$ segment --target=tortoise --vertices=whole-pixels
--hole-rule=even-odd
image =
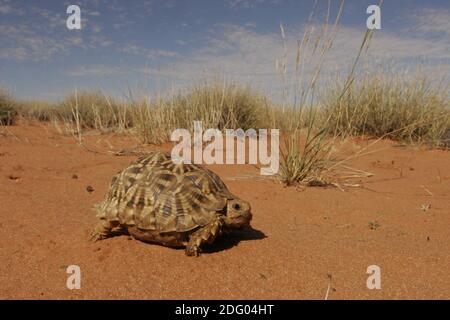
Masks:
[[[187,256],[198,256],[202,246],[206,243],[212,243],[219,235],[229,232],[234,229],[249,227],[252,217],[250,204],[231,193],[221,179],[213,172],[199,165],[172,161],[170,153],[154,151],[140,157],[128,167],[116,174],[113,178],[104,201],[96,205],[97,216],[100,220],[91,236],[91,240],[95,241],[119,234],[128,234],[138,240],[173,247],[184,247]]]

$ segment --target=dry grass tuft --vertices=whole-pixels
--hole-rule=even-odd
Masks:
[[[81,129],[96,129],[102,132],[125,132],[128,128],[132,126],[132,118],[130,110],[126,106],[112,98],[105,95],[99,91],[76,91],[65,98],[63,102],[55,110],[56,114],[59,119],[66,122],[77,124]]]
[[[1,90],[0,88],[0,125],[12,125],[16,122],[18,114],[17,110],[17,106],[14,100],[11,96],[6,90]]]
[[[316,101],[314,100],[316,89],[325,59],[334,42],[338,24],[342,15],[344,0],[340,5],[333,24],[329,24],[331,3],[329,0],[327,14],[323,23],[318,28],[313,23],[304,33],[302,39],[298,41],[294,70],[291,71],[293,84],[289,86],[287,67],[287,49],[285,31],[281,24],[280,28],[283,41],[284,52],[280,70],[285,89],[285,96],[289,96],[294,100],[286,102],[282,109],[289,117],[284,131],[281,154],[279,178],[285,185],[308,184],[323,180],[322,173],[326,168],[332,152],[332,139],[327,139],[328,128],[326,123],[320,123],[318,115],[319,110],[315,107]],[[310,67],[309,78],[305,79],[305,69]],[[309,19],[315,15],[314,8]]]
[[[392,139],[413,143],[426,143],[436,146],[441,144],[450,127],[450,101],[448,95],[448,88],[433,85],[427,78],[418,74],[414,77],[404,78],[397,75],[367,75],[353,82],[342,95],[343,85],[339,84],[327,92],[324,98],[324,114],[331,132],[342,137],[360,135],[376,137],[388,137]]]
[[[248,88],[222,82],[214,82],[210,85],[206,82],[194,87],[185,94],[176,96],[169,99],[160,99],[153,101],[147,98],[133,103],[133,122],[140,140],[145,143],[161,143],[169,141],[171,132],[177,128],[185,128],[189,130],[193,130],[194,121],[203,121],[203,128],[234,129],[262,128],[268,119],[263,117],[269,109],[267,99],[262,95]]]

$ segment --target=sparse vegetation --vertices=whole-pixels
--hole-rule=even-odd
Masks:
[[[128,133],[136,135],[143,144],[168,142],[172,131],[177,128],[193,129],[193,121],[201,120],[205,128],[233,129],[264,128],[279,128],[281,132],[281,153],[279,177],[282,182],[288,185],[300,183],[313,184],[328,183],[323,175],[338,165],[331,161],[335,139],[359,135],[413,142],[424,142],[436,146],[449,144],[450,124],[450,104],[447,87],[437,86],[421,76],[405,78],[393,75],[356,75],[355,71],[359,60],[368,47],[372,34],[370,30],[366,32],[346,79],[333,82],[335,86],[326,86],[324,90],[318,91],[319,79],[326,56],[333,44],[342,12],[343,1],[333,23],[329,25],[330,15],[329,10],[323,25],[311,24],[298,44],[293,70],[287,71],[288,56],[285,32],[282,25],[280,26],[284,52],[283,57],[276,62],[284,86],[284,101],[277,105],[250,87],[221,81],[205,81],[185,92],[166,98],[151,99],[147,97],[124,100],[109,97],[98,91],[82,91],[72,93],[61,102],[52,103],[41,101],[15,101],[5,91],[0,91],[0,123],[8,125],[14,124],[18,116],[39,121],[52,121],[60,131],[74,135],[82,143],[83,130],[94,129],[104,132]]]
[[[20,116],[26,119],[39,121],[43,122],[47,122],[51,121],[55,119],[58,113],[58,106],[54,103],[46,101],[38,100],[27,100],[23,101],[17,102]]]
[[[0,97],[0,120],[3,125],[13,125],[19,116],[25,119],[53,122],[60,132],[74,135],[81,143],[83,130],[94,129],[104,132],[128,133],[136,136],[144,144],[158,144],[168,142],[172,131],[176,128],[192,129],[194,119],[203,121],[204,127],[229,128],[279,128],[281,132],[280,168],[279,177],[282,182],[288,185],[299,183],[315,184],[325,179],[323,175],[330,168],[334,142],[339,138],[361,135],[383,137],[410,142],[426,142],[435,146],[445,145],[450,126],[449,100],[445,89],[434,86],[424,78],[403,79],[379,76],[352,82],[345,91],[342,84],[326,90],[320,98],[321,103],[313,106],[303,103],[297,106],[277,106],[262,95],[249,88],[233,84],[215,83],[211,85],[206,82],[185,93],[170,98],[153,100],[143,98],[133,101],[123,101],[111,98],[97,91],[89,92],[84,91],[73,93],[60,102],[30,101],[17,101],[3,91]]]
[[[423,76],[418,75],[413,77],[404,78],[400,76],[390,75],[368,75],[352,83],[343,94],[342,83],[327,91],[324,104],[324,112],[329,124],[330,132],[343,137],[349,136],[364,135],[374,137],[388,137],[395,140],[410,142],[426,142],[433,145],[439,145],[450,128],[450,101],[448,95],[448,88],[435,86]]]
[[[26,101],[15,102],[22,118],[41,121],[52,121],[65,131],[72,133],[88,129],[94,129],[104,132],[114,131],[122,133],[127,132],[136,134],[142,143],[163,143],[169,141],[171,132],[177,128],[183,128],[192,129],[193,121],[198,120],[202,121],[205,127],[241,129],[267,127],[273,119],[274,109],[266,97],[247,87],[219,82],[210,83],[205,82],[184,93],[164,99],[160,98],[153,100],[147,97],[143,97],[132,100],[118,100],[108,96],[99,91],[80,91],[69,94],[62,102]]]
[[[105,132],[109,131],[122,132],[132,126],[132,119],[130,110],[127,106],[118,102],[114,99],[105,95],[99,91],[82,91],[75,92],[66,97],[57,110],[57,114],[58,118],[64,121],[75,122],[79,122],[79,125],[82,129],[87,128],[93,128]]]
[[[62,122],[66,128],[77,126],[82,130],[95,129],[105,132],[110,131],[137,134],[143,143],[161,143],[169,141],[170,133],[176,128],[192,128],[193,120],[202,120],[205,127],[226,128],[280,128],[286,139],[284,153],[286,163],[297,164],[302,168],[310,167],[312,159],[307,160],[308,156],[323,154],[326,149],[327,139],[361,135],[376,137],[388,137],[392,139],[413,142],[431,142],[436,146],[443,140],[450,127],[450,102],[446,88],[434,86],[424,78],[401,79],[397,77],[378,76],[355,81],[344,90],[342,82],[324,91],[323,96],[319,98],[321,103],[313,107],[305,102],[297,106],[287,105],[277,106],[263,95],[249,88],[233,84],[216,83],[199,85],[184,94],[180,94],[170,98],[153,100],[144,98],[133,101],[122,101],[107,96],[98,91],[83,91],[70,94],[61,102],[33,101],[20,101],[15,99],[5,91],[0,91],[0,120],[3,125],[13,125],[19,116],[26,119],[42,121]],[[304,169],[284,168],[287,175],[305,176],[293,174]],[[295,160],[293,154],[301,153],[307,158]]]
[[[18,114],[17,109],[16,111],[17,106],[16,106],[15,102],[6,90],[0,90],[0,125],[13,125],[16,121]]]
[[[321,29],[312,24],[306,29],[301,40],[298,40],[294,70],[291,70],[293,86],[290,86],[286,78],[287,74],[288,57],[285,32],[282,24],[280,26],[283,42],[284,54],[281,64],[281,75],[286,87],[285,94],[291,97],[294,101],[287,101],[283,111],[287,110],[288,120],[283,138],[280,163],[280,179],[286,186],[300,183],[307,184],[328,184],[322,173],[328,166],[332,151],[332,140],[327,137],[328,127],[326,122],[320,123],[318,115],[320,111],[316,106],[315,96],[319,79],[326,56],[333,44],[342,12],[344,2],[342,0],[333,25],[329,24],[330,14],[329,10]],[[311,68],[308,80],[303,77],[305,68]],[[310,18],[315,15],[312,11]]]
[[[160,143],[169,141],[171,132],[177,128],[184,128],[192,130],[194,121],[202,121],[205,128],[234,129],[240,128],[244,129],[264,127],[265,121],[270,120],[264,117],[269,105],[266,98],[249,88],[221,82],[214,82],[210,85],[206,82],[193,88],[185,94],[176,96],[170,99],[162,99],[152,102],[147,99],[134,103],[133,120],[140,138],[144,143]]]

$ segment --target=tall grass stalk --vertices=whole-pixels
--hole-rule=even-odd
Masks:
[[[288,185],[299,183],[309,183],[315,180],[321,179],[321,173],[330,157],[331,143],[326,139],[327,133],[327,128],[318,126],[317,108],[315,108],[315,91],[326,56],[333,44],[345,1],[341,1],[333,26],[329,25],[331,1],[328,1],[328,7],[325,20],[318,32],[312,23],[305,31],[301,41],[297,42],[296,58],[295,63],[293,96],[293,102],[289,101],[284,103],[288,106],[282,110],[286,110],[289,114],[287,127],[282,138],[282,142],[279,177],[282,182]],[[287,61],[287,48],[284,27],[280,26],[284,51],[281,74],[286,88]],[[314,8],[310,16],[310,20],[315,15]],[[307,71],[310,78],[305,79]],[[305,69],[310,66],[310,70]]]

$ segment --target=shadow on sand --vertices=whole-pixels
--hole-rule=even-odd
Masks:
[[[238,245],[240,241],[257,240],[261,240],[268,237],[261,231],[251,227],[247,228],[238,230],[234,230],[227,234],[225,234],[216,239],[212,244],[205,245],[202,249],[202,253],[212,253],[227,250],[233,247]]]
[[[238,245],[240,241],[257,240],[261,240],[268,237],[261,231],[256,229],[250,227],[242,229],[233,230],[228,233],[223,234],[219,237],[211,244],[206,244],[202,246],[201,250],[201,254],[206,254],[218,252],[226,250]],[[109,238],[126,235],[131,239],[131,237],[128,232],[122,230],[113,231]],[[151,244],[156,245],[162,245],[159,243],[152,242],[142,240],[142,242]],[[174,249],[180,250],[184,250],[184,247],[171,247]]]

